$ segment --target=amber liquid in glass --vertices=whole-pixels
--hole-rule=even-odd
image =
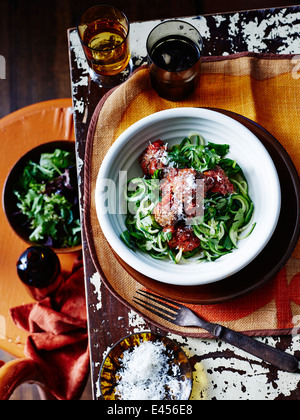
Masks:
[[[120,23],[107,19],[94,21],[86,28],[83,41],[89,48],[85,48],[87,56],[91,63],[94,71],[99,74],[105,76],[110,76],[118,74],[126,68],[130,59],[129,39],[127,31]]]

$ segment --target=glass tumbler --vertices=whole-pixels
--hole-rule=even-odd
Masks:
[[[201,35],[195,27],[187,22],[179,20],[170,20],[162,23],[155,27],[149,35],[147,41],[148,64],[149,64],[151,83],[154,90],[163,98],[172,101],[181,101],[191,94],[194,90],[199,80],[201,68],[201,59],[203,47],[203,43]]]
[[[92,7],[83,13],[78,22],[77,29],[89,66],[96,79],[99,75],[99,81],[118,75],[127,68],[130,60],[130,55],[129,34],[130,26],[127,18],[124,13],[112,6],[106,5],[101,5]]]

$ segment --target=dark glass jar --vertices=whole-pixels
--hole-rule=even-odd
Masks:
[[[40,246],[32,246],[25,251],[20,257],[17,263],[17,270],[19,277],[27,289],[29,293],[35,300],[40,301],[49,296],[53,295],[63,282],[63,277],[61,273],[61,268],[59,258],[51,248]]]

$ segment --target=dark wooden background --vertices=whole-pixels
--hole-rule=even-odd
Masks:
[[[0,0],[0,55],[6,59],[6,80],[0,80],[0,118],[22,107],[38,102],[58,98],[71,97],[67,45],[67,29],[76,26],[78,16],[87,8],[102,1],[96,0]],[[214,0],[118,0],[106,1],[102,2],[112,4],[125,12],[130,21],[150,20],[160,18],[167,18],[239,10],[289,5],[294,5],[293,0]]]

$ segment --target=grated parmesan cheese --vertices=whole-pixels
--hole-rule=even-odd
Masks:
[[[161,400],[165,399],[168,393],[172,399],[177,399],[182,396],[182,392],[185,387],[186,381],[180,379],[180,373],[179,366],[174,363],[170,365],[169,361],[173,354],[167,355],[166,348],[162,342],[149,342],[145,341],[131,350],[125,351],[120,359],[121,367],[117,377],[117,384],[115,390],[116,395],[123,400]]]

